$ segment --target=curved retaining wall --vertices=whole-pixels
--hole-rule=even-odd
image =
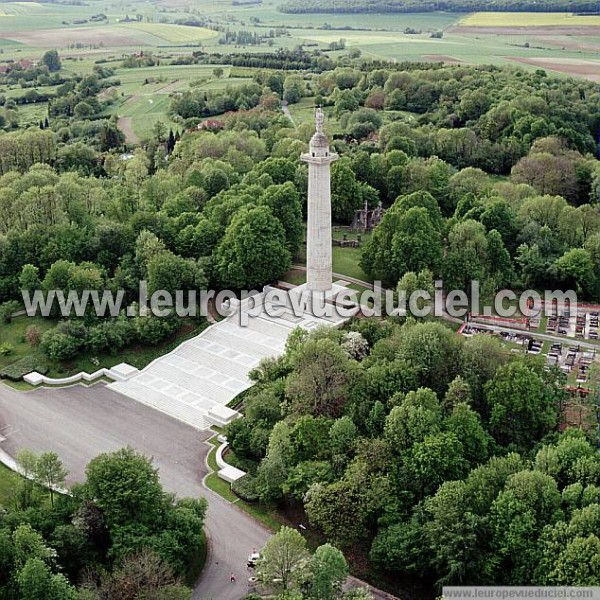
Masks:
[[[57,385],[57,386],[74,384],[82,381],[87,382],[92,382],[102,378],[106,377],[114,381],[125,381],[138,372],[137,369],[125,363],[122,363],[111,368],[102,368],[92,373],[80,372],[74,375],[63,378],[50,378],[35,371],[24,376],[23,380],[28,383],[35,386],[40,385]]]
[[[230,483],[242,477],[247,473],[230,465],[224,460],[223,455],[224,452],[228,446],[228,442],[224,441],[216,450],[216,460],[219,470],[217,473],[220,478]]]

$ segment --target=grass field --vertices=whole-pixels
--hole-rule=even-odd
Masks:
[[[359,265],[364,245],[371,237],[371,233],[361,234],[361,246],[358,248],[333,246],[333,272],[357,279],[370,282],[371,280],[364,272]],[[334,239],[342,239],[343,233],[346,233],[348,240],[356,239],[356,234],[337,231],[334,227],[333,235]]]
[[[141,139],[149,137],[156,121],[160,120],[169,128],[181,128],[181,124],[170,120],[169,111],[172,93],[188,91],[192,89],[212,90],[223,89],[230,85],[234,86],[247,82],[247,78],[229,77],[230,69],[225,67],[224,77],[218,78],[213,75],[214,65],[193,65],[191,66],[166,66],[126,69],[118,69],[114,76],[122,83],[116,88],[121,95],[121,100],[110,107],[110,113],[131,119],[134,132]]]
[[[13,494],[19,485],[20,476],[10,470],[2,464],[0,464],[0,507],[5,507],[10,505]]]
[[[463,18],[459,21],[459,26],[474,27],[549,27],[553,26],[584,27],[588,26],[593,27],[600,27],[600,15],[586,16],[576,15],[572,13],[525,13],[503,12],[477,12],[469,15]]]
[[[37,13],[43,13],[45,9],[43,4],[35,2],[8,2],[2,3],[2,7],[0,10],[0,16],[28,16]]]
[[[314,113],[315,107],[314,98],[303,98],[297,103],[288,106],[296,127],[305,123],[314,123]]]
[[[176,44],[198,43],[204,41],[217,37],[217,33],[209,29],[199,27],[183,26],[171,24],[155,23],[127,23],[119,26],[129,29],[140,31],[151,34],[168,42]]]
[[[71,71],[89,72],[93,60],[101,57],[115,60],[125,54],[150,50],[163,58],[190,53],[188,47],[198,45],[207,51],[251,53],[303,45],[308,49],[326,49],[330,43],[343,37],[348,47],[359,49],[365,57],[403,61],[444,61],[450,64],[510,64],[513,58],[549,58],[595,60],[600,50],[599,16],[586,17],[555,13],[476,13],[467,16],[453,13],[438,12],[419,14],[282,14],[276,8],[284,0],[266,0],[261,4],[235,6],[228,0],[162,0],[151,2],[143,0],[93,0],[81,5],[10,2],[0,4],[1,13],[11,16],[0,17],[0,50],[5,58],[38,58],[45,48],[56,47],[62,56],[83,59],[83,64],[64,65]],[[273,47],[224,45],[219,43],[220,34],[209,29],[174,24],[189,19],[209,19],[210,23],[231,31],[246,31],[263,35],[271,28],[286,28],[286,35],[273,38]],[[92,20],[92,15],[104,13],[108,20],[97,22]],[[140,16],[139,22],[124,22],[125,16]],[[153,114],[159,113],[150,102],[143,106]],[[443,31],[442,39],[430,38],[433,31]],[[343,55],[344,51],[331,53],[332,58]],[[415,34],[403,33],[408,28],[416,30]],[[136,93],[124,87],[125,95]],[[220,86],[221,82],[210,82],[210,86]]]
[[[7,343],[13,347],[13,351],[9,354],[5,356],[0,356],[0,367],[6,366],[31,353],[32,349],[26,340],[25,336],[27,328],[34,325],[39,328],[42,332],[54,326],[54,322],[50,320],[39,317],[30,317],[22,316],[13,319],[10,324],[4,324],[0,325],[0,345]]]
[[[333,28],[344,28],[350,26],[357,29],[390,30],[401,31],[408,27],[432,31],[444,28],[451,25],[457,21],[460,15],[454,13],[440,12],[396,14],[381,14],[373,13],[354,15],[342,14],[286,14],[279,12],[275,7],[284,0],[265,0],[262,5],[242,6],[234,6],[229,2],[222,2],[211,0],[196,0],[193,5],[198,14],[209,15],[213,19],[223,19],[233,24],[244,21],[247,27],[252,17],[260,20],[260,25],[267,27],[280,26],[294,28],[313,28],[322,27],[325,22]],[[172,0],[163,0],[164,4]]]

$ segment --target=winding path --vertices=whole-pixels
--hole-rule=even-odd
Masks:
[[[282,103],[281,107],[282,111],[287,118],[289,119],[292,124],[294,128],[297,128],[297,124],[295,122],[287,104],[288,103]]]

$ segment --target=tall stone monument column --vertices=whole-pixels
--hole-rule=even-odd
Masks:
[[[323,131],[324,115],[320,107],[316,111],[316,131],[310,142],[309,152],[301,155],[301,160],[309,164],[308,189],[307,251],[307,279],[306,288],[311,292],[329,292],[332,288],[332,253],[331,212],[330,169],[331,164],[338,159],[338,155],[329,151],[329,143]]]

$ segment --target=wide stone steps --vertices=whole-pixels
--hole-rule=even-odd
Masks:
[[[222,359],[236,360],[231,353],[247,355],[249,357],[259,358],[273,355],[273,345],[269,346],[266,340],[250,339],[234,335],[230,331],[224,330],[219,333],[219,339],[212,346],[207,347],[202,344],[195,346],[200,350],[205,349]]]
[[[205,430],[210,427],[210,423],[206,418],[206,413],[190,405],[177,400],[138,381],[131,380],[126,382],[118,382],[110,385],[111,389],[121,393],[143,404],[167,414],[172,417],[184,422],[191,426],[201,430]]]
[[[263,318],[255,318],[250,320],[247,329],[261,333],[279,342],[284,339],[284,344],[290,332],[293,330],[294,326],[287,327],[284,325],[279,325],[271,321],[269,321]]]
[[[258,317],[249,317],[247,326],[243,327],[234,317],[213,325],[196,337],[183,343],[171,353],[157,359],[141,371],[127,380],[110,384],[110,388],[146,405],[155,408],[202,430],[211,426],[209,411],[226,405],[240,393],[252,385],[248,374],[263,358],[279,356],[283,353],[288,336],[295,326],[293,321],[272,318],[264,315]],[[311,326],[313,320],[305,321],[303,327]],[[231,413],[227,418],[235,418],[236,413]]]
[[[192,392],[210,400],[211,404],[205,408],[210,408],[215,403],[226,404],[231,395],[232,391],[219,385],[216,381],[203,378],[198,378],[191,376],[171,365],[157,365],[148,371],[148,375],[153,375],[158,379],[171,384],[175,396],[180,397],[184,395],[186,391]],[[174,390],[182,390],[177,392]]]
[[[208,374],[217,373],[226,374],[233,378],[246,379],[247,373],[258,361],[256,358],[248,357],[245,364],[240,365],[232,360],[228,360],[201,348],[184,348],[182,351],[170,356],[169,359],[175,358],[183,360],[179,368],[187,371],[189,366],[191,372],[201,374],[206,371]],[[173,361],[170,359],[167,365]]]

